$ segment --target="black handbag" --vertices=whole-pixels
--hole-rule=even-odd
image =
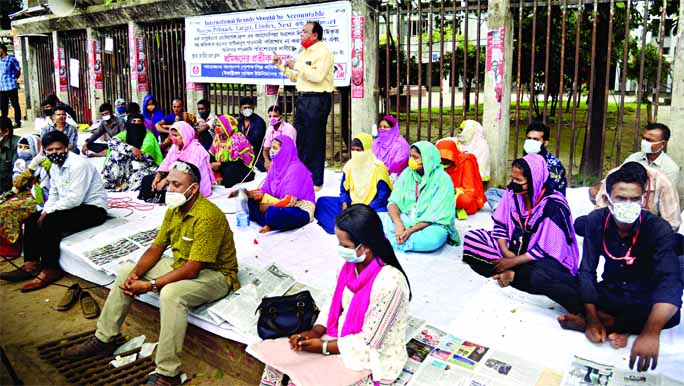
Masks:
[[[319,314],[319,309],[316,304],[309,291],[304,291],[288,296],[270,297],[264,297],[256,312],[260,312],[257,324],[257,331],[260,338],[265,339],[274,339],[282,337],[288,337],[293,334],[306,331],[312,328]]]

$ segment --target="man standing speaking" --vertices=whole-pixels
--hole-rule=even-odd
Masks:
[[[326,131],[327,121],[331,108],[331,93],[333,89],[333,69],[334,59],[330,50],[321,42],[323,35],[323,29],[317,21],[310,21],[304,25],[300,34],[302,49],[298,58],[288,60],[284,63],[278,55],[274,53],[273,62],[291,81],[296,82],[296,87],[299,93],[297,100],[294,123],[297,133],[297,145],[299,157],[311,172],[316,191],[320,190],[323,184],[326,146]]]

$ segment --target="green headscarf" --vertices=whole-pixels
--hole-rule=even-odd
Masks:
[[[421,155],[424,172],[422,176],[410,168],[406,168],[399,177],[389,198],[389,202],[397,205],[401,212],[409,216],[410,220],[409,227],[421,222],[444,225],[453,240],[458,240],[458,234],[455,227],[455,211],[454,188],[450,178],[441,165],[440,153],[432,143],[425,141],[413,143],[412,147],[418,148]],[[416,200],[416,183],[418,183],[418,197]]]

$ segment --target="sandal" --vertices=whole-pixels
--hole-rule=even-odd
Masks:
[[[79,299],[81,292],[81,286],[77,283],[70,286],[56,307],[57,311],[66,311],[73,307]]]
[[[83,314],[86,319],[93,319],[98,317],[100,313],[100,309],[99,306],[92,296],[88,291],[81,291],[79,299],[81,307]]]

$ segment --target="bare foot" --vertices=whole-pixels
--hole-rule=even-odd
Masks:
[[[513,280],[515,275],[515,271],[509,270],[493,276],[492,279],[497,280],[500,287],[505,287],[509,285]]]
[[[558,317],[558,321],[560,325],[563,329],[573,330],[581,332],[585,332],[586,323],[585,319],[578,315],[567,313],[569,314],[564,314]]]
[[[271,231],[271,230],[270,226],[266,225],[264,226],[260,229],[259,233],[267,233]]]
[[[628,335],[626,334],[612,333],[608,335],[608,337],[613,348],[618,349],[623,348],[627,346],[628,339]]]

